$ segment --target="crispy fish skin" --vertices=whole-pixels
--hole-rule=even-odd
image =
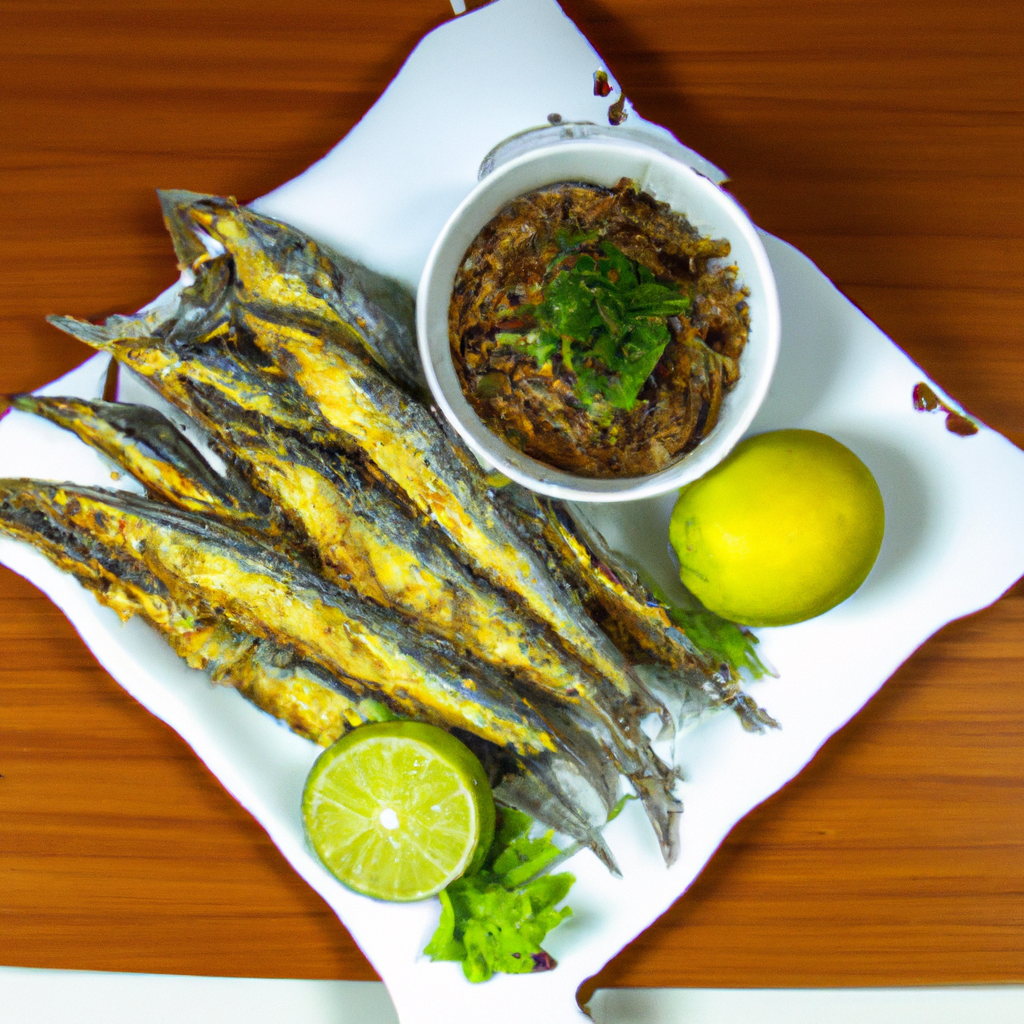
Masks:
[[[632,674],[617,651],[577,605],[567,601],[539,562],[493,513],[482,476],[471,456],[423,408],[346,348],[328,338],[318,338],[294,325],[273,324],[246,308],[236,309],[234,322],[226,327],[221,310],[202,315],[202,295],[209,294],[213,310],[230,275],[224,257],[214,257],[195,266],[196,284],[181,295],[189,317],[152,324],[123,317],[98,328],[65,318],[50,321],[97,347],[112,352],[149,379],[178,406],[190,412],[198,400],[229,399],[251,417],[268,416],[316,444],[348,450],[367,460],[400,498],[440,526],[452,548],[468,559],[472,570],[485,577],[553,631],[562,647],[588,665],[596,682],[577,694],[555,684],[548,693],[561,701],[581,696],[602,721],[617,762],[641,794],[668,861],[674,856],[674,817],[679,808],[671,793],[674,776],[654,755],[639,723],[651,711],[667,719],[667,712]],[[224,355],[210,340],[228,337],[234,327],[266,354],[258,372],[240,380],[237,367],[215,362]],[[348,402],[355,417],[344,430],[328,415],[324,399],[334,400],[334,411]],[[282,344],[265,345],[266,335],[284,332],[300,343],[291,351]],[[320,373],[323,352],[338,364]],[[308,386],[320,376],[326,390]],[[338,366],[346,370],[350,380],[339,379]],[[151,328],[157,339],[145,339],[145,328]]]
[[[190,611],[173,598],[166,586],[135,559],[77,529],[67,529],[58,518],[37,515],[40,506],[18,501],[17,490],[0,483],[0,532],[32,544],[61,569],[67,571],[124,620],[137,615],[149,622],[191,667],[209,672],[212,682],[234,688],[249,701],[287,725],[294,732],[325,747],[359,724],[393,717],[379,701],[358,694],[313,662],[297,658],[292,649],[237,632],[207,609]],[[619,870],[597,827],[603,821],[598,813],[596,822],[579,812],[578,806],[603,806],[587,780],[569,762],[543,754],[525,758],[466,734],[498,785],[512,766],[524,776],[499,785],[498,798],[586,845],[617,875]]]
[[[285,442],[279,450],[248,448],[240,457],[252,459],[253,474],[282,507],[295,513],[320,558],[321,573],[364,597],[404,615],[413,629],[449,641],[456,649],[511,674],[515,692],[532,703],[579,762],[610,811],[616,800],[617,780],[613,765],[630,775],[643,758],[624,746],[603,709],[584,708],[578,697],[566,697],[593,683],[592,677],[545,636],[542,627],[515,615],[499,594],[464,570],[444,547],[437,544],[393,503],[388,493],[366,481],[350,467],[346,473],[335,460],[318,460],[313,452],[297,450]],[[562,681],[557,693],[550,691],[551,679]],[[561,712],[551,701],[571,705]]]
[[[675,674],[676,685],[700,690],[713,706],[726,707],[734,711],[746,731],[757,732],[779,728],[779,723],[746,692],[728,664],[716,664],[714,658],[695,644],[681,627],[669,618],[667,610],[647,588],[638,576],[592,526],[580,510],[563,502],[549,501],[550,514],[561,533],[573,541],[576,550],[589,559],[591,570],[589,577],[595,586],[597,599],[606,614],[607,631],[626,656],[644,660],[672,670]],[[657,672],[663,689],[665,683],[673,678],[669,673]],[[665,630],[659,626],[663,620],[670,624]]]
[[[555,691],[561,699],[575,703],[600,684],[569,655],[544,636],[544,627],[518,615],[500,593],[473,577],[427,529],[405,516],[385,489],[360,476],[341,453],[316,448],[295,438],[296,418],[278,415],[276,422],[267,416],[269,382],[261,388],[258,373],[211,342],[179,357],[161,338],[148,346],[134,336],[127,340],[104,338],[102,344],[134,370],[149,375],[159,392],[186,412],[248,466],[251,477],[307,536],[335,582],[347,583],[365,597],[415,617],[428,630],[465,647],[474,655],[522,674],[540,688]],[[316,413],[304,410],[296,416],[308,426],[317,437]],[[98,343],[95,333],[85,331],[89,343]],[[332,429],[324,422],[320,435]]]
[[[350,730],[364,723],[387,720],[393,717],[379,702],[356,694],[315,663],[294,657],[287,649],[265,640],[258,640],[245,658],[235,663],[223,677],[214,676],[214,681],[231,686],[251,702],[287,725],[292,731],[326,748]]]
[[[252,703],[286,723],[293,731],[326,747],[351,728],[363,722],[389,717],[378,703],[356,694],[317,665],[297,659],[292,651],[268,640],[258,639],[234,630],[200,602],[188,607],[172,595],[167,587],[135,558],[81,530],[69,527],[53,516],[38,514],[40,506],[12,499],[13,492],[0,484],[0,532],[32,544],[60,569],[72,575],[103,604],[113,609],[124,622],[137,614],[155,628],[190,667],[208,672],[213,682],[235,688]]]
[[[243,319],[258,346],[270,355],[313,401],[324,419],[339,432],[341,444],[371,460],[383,474],[422,514],[431,517],[476,570],[496,586],[513,594],[534,616],[551,627],[575,652],[626,697],[631,690],[624,662],[587,619],[565,606],[543,567],[494,514],[480,473],[469,471],[470,454],[460,452],[456,442],[447,435],[425,407],[410,399],[378,372],[355,359],[343,349],[294,326],[268,323],[246,312]]]
[[[95,325],[69,317],[48,317],[50,323],[98,350],[110,353],[121,363],[145,379],[170,402],[190,415],[197,408],[195,395],[207,395],[213,401],[219,393],[245,413],[269,418],[281,426],[304,436],[313,443],[330,443],[335,433],[325,424],[320,430],[318,413],[301,392],[285,380],[271,384],[265,372],[257,373],[240,365],[215,344],[200,344],[180,350],[159,334],[144,336],[121,331],[122,323],[111,324],[112,317],[103,325]]]
[[[249,467],[250,475],[310,540],[335,582],[348,583],[364,597],[416,617],[429,630],[468,648],[475,656],[513,669],[561,699],[575,704],[601,684],[566,652],[545,638],[543,626],[517,614],[500,593],[473,578],[443,545],[434,542],[429,531],[406,517],[383,488],[358,477],[343,455],[296,441],[294,428],[302,421],[315,439],[334,434],[328,423],[318,429],[316,412],[303,410],[292,417],[271,406],[272,394],[256,372],[211,342],[180,356],[161,339],[101,339],[76,322],[77,335],[112,352],[129,367],[150,377],[158,391],[197,421]]]
[[[565,607],[562,596],[551,583],[543,598],[584,636],[575,647],[564,645],[575,654],[589,655],[592,663],[597,647],[613,654],[611,666],[619,677],[621,689],[614,688],[602,677],[592,675],[589,687],[559,687],[559,677],[543,677],[553,697],[563,701],[582,698],[593,712],[588,722],[580,720],[582,731],[601,727],[605,749],[640,792],[669,863],[675,856],[676,844],[674,818],[680,808],[670,793],[675,780],[671,770],[657,759],[640,727],[640,720],[652,711],[668,712],[626,674],[624,661],[579,608]],[[211,430],[220,417],[205,415],[220,402],[236,403],[253,418],[268,414],[292,426],[287,412],[282,417],[277,391],[258,384],[260,373],[240,368],[237,361],[215,344],[184,346],[180,356],[164,338],[151,339],[149,344],[131,332],[127,338],[114,337],[107,331],[72,322],[73,334],[116,355],[132,368],[150,377],[162,394]],[[417,420],[426,417],[435,451],[426,467],[448,460],[462,477],[460,493],[472,495],[483,487],[471,467],[459,461],[443,431],[422,407],[404,396],[379,374],[374,379],[383,384],[389,397],[409,409]],[[487,517],[485,522],[505,544],[505,564],[501,563],[502,551],[492,543],[490,553],[503,572],[511,559],[532,568],[540,585],[547,580],[543,569],[494,514],[485,494],[475,493],[479,512]],[[289,399],[289,408],[303,410],[295,415],[307,428],[307,437],[316,442],[338,443],[339,437],[347,447],[366,454],[359,445],[352,446],[337,429],[316,412],[310,417],[302,407],[302,398]],[[449,487],[429,511],[447,513],[450,521],[468,524],[470,534],[481,535],[476,523],[466,515]],[[402,445],[392,445],[400,458],[406,458],[413,475],[422,459]],[[353,359],[364,373],[372,370]]]
[[[637,787],[669,862],[676,856],[676,830],[673,820],[680,807],[671,793],[675,779],[670,769],[655,757],[639,723],[648,713],[665,711],[642,685],[627,674],[625,662],[581,610],[566,606],[552,584],[547,596],[552,599],[549,605],[561,613],[561,623],[586,629],[586,643],[578,639],[576,646],[565,645],[574,654],[590,657],[590,667],[593,671],[595,647],[604,647],[614,655],[611,666],[624,688],[616,692],[603,677],[575,675],[570,686],[565,684],[564,675],[542,677],[541,686],[554,698],[571,702],[587,701],[591,730],[600,721],[605,751]],[[404,396],[399,399],[408,410],[418,409],[435,430],[435,448],[427,459],[414,457],[413,481],[403,489],[417,486],[416,472],[430,472],[445,460],[460,467],[463,496],[479,485],[469,469],[454,456],[451,444],[422,407]],[[530,556],[487,503],[478,508],[486,517],[486,523],[505,544],[507,556],[528,564]],[[455,520],[475,526],[465,511],[465,505],[451,501],[451,492],[425,510],[444,529],[437,510],[456,513]],[[356,445],[356,450],[381,465],[381,446]],[[244,319],[251,330],[267,330],[248,313]],[[269,334],[293,333],[295,329],[270,326]],[[377,374],[377,383],[384,382],[392,398],[397,395],[396,389]],[[540,585],[529,591],[530,595],[542,590],[546,575],[534,581]],[[586,730],[582,715],[570,719]],[[531,567],[539,576],[544,570],[537,561]],[[398,460],[411,458],[409,450],[399,452]],[[290,501],[294,508],[309,503]],[[402,444],[383,445],[401,450]],[[306,488],[307,497],[316,489],[322,488]],[[593,638],[595,646],[586,646]],[[332,419],[325,409],[325,419]],[[479,628],[488,629],[482,621]]]
[[[53,323],[99,349],[110,352],[130,368],[148,378],[164,396],[215,434],[228,421],[216,411],[229,409],[236,421],[240,409],[250,416],[264,418],[325,448],[342,446],[385,463],[384,474],[390,480],[406,481],[402,493],[412,498],[415,508],[438,524],[477,569],[500,589],[513,594],[567,643],[570,654],[581,659],[619,691],[614,701],[633,696],[634,682],[628,678],[624,662],[581,610],[568,608],[555,587],[547,586],[544,569],[494,515],[482,483],[452,451],[451,442],[424,408],[404,396],[378,375],[391,402],[403,406],[430,450],[424,456],[396,437],[401,423],[383,424],[375,431],[376,443],[367,443],[368,430],[355,440],[322,417],[316,397],[296,393],[293,384],[263,377],[264,370],[247,367],[220,345],[212,343],[192,345],[179,352],[163,338],[140,339],[133,330],[123,335],[67,318],[50,318]],[[247,324],[261,334],[257,344],[290,330],[246,315]],[[591,681],[588,687],[575,683],[561,688],[563,696],[573,691],[585,695],[602,684]],[[249,429],[254,438],[266,429],[254,419]],[[458,501],[463,498],[474,506],[472,518]],[[558,687],[558,677],[547,674],[547,687]],[[641,714],[659,710],[652,701],[644,705]],[[466,544],[475,544],[479,551],[466,551]],[[354,360],[357,370],[371,371]],[[420,474],[431,478],[421,486]],[[313,338],[301,331],[300,340]]]
[[[545,549],[567,584],[578,592],[584,604],[616,645],[634,664],[658,666],[660,670],[650,674],[659,681],[659,693],[671,688],[673,682],[690,690],[699,689],[712,706],[728,708],[736,713],[745,729],[760,733],[779,724],[743,690],[738,680],[730,677],[728,666],[717,666],[669,617],[665,609],[617,558],[600,537],[564,503],[539,497],[512,483],[501,490],[500,506],[513,515],[538,545]]]
[[[233,432],[230,443],[238,458],[246,462],[254,479],[301,528],[318,555],[323,573],[367,598],[408,616],[416,628],[450,641],[473,656],[511,671],[540,691],[549,692],[570,703],[580,704],[579,693],[595,685],[593,677],[561,648],[538,622],[516,615],[504,595],[466,570],[436,536],[433,528],[408,517],[387,491],[340,454],[315,450],[267,424],[257,433],[245,437]]]
[[[385,720],[392,717],[381,705],[356,693],[314,663],[296,658],[290,650],[273,642],[238,633],[222,621],[207,617],[187,630],[170,629],[154,623],[178,655],[193,668],[208,672],[212,682],[235,689],[251,703],[285,724],[295,733],[322,746],[328,746],[354,727],[369,721]]]
[[[294,514],[319,557],[322,573],[366,598],[406,616],[412,628],[449,642],[458,650],[511,674],[515,691],[532,704],[576,758],[609,811],[616,801],[618,765],[627,773],[636,771],[637,755],[622,748],[614,726],[600,709],[585,708],[576,693],[593,683],[593,679],[529,618],[518,617],[500,593],[465,570],[444,546],[436,543],[429,530],[409,519],[386,492],[338,456],[326,457],[280,438],[264,449],[252,443],[238,454],[251,461],[252,473],[282,507]],[[261,440],[274,438],[269,426]]]
[[[192,267],[207,258],[207,248],[200,232],[220,243],[234,259],[236,302],[276,311],[323,331],[353,351],[368,355],[376,364],[394,374],[399,383],[419,394],[427,391],[417,354],[413,297],[404,286],[320,244],[294,228],[238,205],[235,200],[177,190],[158,192],[167,227],[182,265]]]
[[[230,327],[232,286],[234,267],[229,257],[208,259],[192,277],[192,281],[180,290],[173,304],[162,304],[135,314],[109,316],[101,326],[70,317],[49,315],[46,321],[94,347],[103,349],[105,342],[139,340],[168,336],[172,344],[184,337],[212,337]]]
[[[531,495],[538,512],[538,525],[543,537],[560,561],[564,571],[581,594],[586,607],[603,610],[605,628],[618,643],[631,645],[641,661],[654,660],[680,670],[687,670],[699,665],[710,668],[698,650],[670,620],[664,608],[654,600],[643,600],[592,554],[590,548],[572,527],[570,519],[560,504]]]
[[[296,524],[313,548],[322,574],[364,597],[409,616],[413,628],[442,637],[457,648],[503,669],[509,669],[538,686],[553,677],[565,677],[565,689],[589,683],[586,674],[530,620],[518,619],[501,595],[466,571],[430,534],[430,528],[409,520],[380,486],[364,478],[342,456],[318,451],[267,423],[240,427],[231,408],[202,408],[203,422],[246,465],[253,477]],[[617,778],[603,770],[610,756],[616,761],[614,739],[606,729],[599,740],[592,737],[594,722],[560,716],[558,733],[611,810],[616,800]],[[519,690],[528,698],[539,695]]]
[[[575,774],[571,763],[547,757],[523,758],[506,750],[499,750],[471,735],[456,731],[459,738],[476,753],[486,770],[495,798],[499,802],[523,811],[536,820],[572,837],[595,853],[614,876],[621,877],[621,873],[599,829],[610,820],[611,810],[594,793],[587,781]]]
[[[539,699],[552,678],[563,679],[562,689],[569,694],[592,683],[584,670],[544,635],[544,629],[529,619],[518,618],[501,594],[467,572],[445,547],[434,540],[431,526],[410,521],[381,486],[361,475],[343,456],[314,449],[267,422],[241,425],[231,406],[207,406],[200,400],[189,410],[244,463],[255,480],[293,520],[318,557],[321,573],[367,598],[409,616],[413,627],[448,640],[457,648],[533,683],[533,690],[517,688],[528,699]],[[617,781],[609,763],[621,761],[612,729],[606,728],[595,737],[595,722],[583,716],[565,716],[548,707],[542,710],[545,718],[558,717],[558,733],[610,810],[616,801]]]
[[[407,518],[387,493],[339,457],[317,452],[275,432],[269,423],[258,437],[232,438],[232,450],[249,465],[252,476],[295,521],[316,552],[322,575],[372,601],[408,617],[410,628],[448,641],[457,650],[515,675],[518,693],[534,704],[546,722],[558,716],[557,732],[610,809],[615,801],[617,782],[603,767],[621,760],[611,729],[597,730],[592,718],[563,716],[543,703],[544,686],[551,677],[562,678],[567,691],[591,681],[583,669],[545,637],[543,629],[529,620],[518,619],[501,595],[466,571],[423,527]]]
[[[283,428],[294,431],[311,443],[330,445],[337,442],[336,434],[303,391],[266,360],[257,368],[239,361],[222,342],[235,335],[230,303],[235,268],[230,256],[215,256],[196,267],[193,282],[181,289],[175,309],[127,316],[113,315],[100,325],[67,316],[47,316],[47,322],[92,347],[109,354],[150,383],[165,398],[192,417],[195,394],[224,395],[236,409],[255,416],[266,416]]]
[[[315,663],[298,658],[290,649],[267,639],[259,639],[237,632],[206,609],[204,618],[196,621],[191,629],[176,629],[173,624],[153,623],[168,641],[173,650],[193,668],[208,672],[212,682],[235,689],[250,702],[286,725],[295,733],[324,747],[330,745],[353,728],[368,722],[387,720],[393,717],[379,702],[359,694]]]
[[[80,399],[73,397],[22,394],[10,397],[12,408],[42,417],[72,432],[88,445],[100,451],[123,468],[146,488],[147,492],[186,510],[213,515],[239,525],[266,526],[273,509],[265,497],[253,489],[229,467],[225,477],[213,470],[200,453],[172,422],[157,410],[147,406]]]
[[[344,447],[370,459],[420,513],[431,518],[479,573],[522,603],[532,615],[550,627],[569,649],[625,698],[633,696],[635,686],[620,655],[581,610],[568,606],[540,563],[494,513],[481,474],[471,469],[472,456],[459,450],[426,409],[343,348],[296,328],[274,324],[245,313],[242,318],[257,346],[279,362],[291,380],[269,382],[263,372],[245,368],[219,345],[195,344],[178,350],[168,338],[140,336],[138,326],[127,317],[100,327],[65,317],[50,317],[50,322],[93,346],[110,353],[152,382],[166,398],[190,415],[200,415],[204,392],[208,406],[221,399],[327,447]],[[643,711],[657,710],[653,700]]]
[[[235,629],[289,646],[351,685],[355,692],[378,698],[395,712],[450,727],[455,726],[524,755],[557,750],[556,742],[530,705],[502,694],[504,704],[496,696],[494,679],[455,659],[446,657],[441,642],[433,641],[429,649],[410,636],[403,623],[381,609],[355,599],[236,531],[126,493],[29,481],[1,481],[0,498],[6,508],[35,511],[86,532],[100,542],[117,546],[140,562],[166,586],[175,599],[201,601],[218,610]]]

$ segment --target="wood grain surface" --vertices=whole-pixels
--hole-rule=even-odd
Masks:
[[[979,417],[1019,443],[1024,439],[1024,61],[1018,0],[568,0],[564,7],[604,56],[640,111],[731,172],[733,190],[759,224],[801,248],[933,377]],[[136,309],[177,276],[152,192],[175,186],[251,199],[301,171],[343,136],[374,101],[420,36],[452,15],[444,0],[333,0],[79,0],[69,3],[0,0],[0,392],[34,389],[81,362],[89,353],[42,322],[53,311],[95,318]],[[997,604],[931,639],[792,784],[742,821],[689,893],[601,973],[601,985],[812,986],[1024,981],[1024,588],[1020,584]],[[177,736],[132,701],[95,663],[62,615],[28,584],[4,569],[0,574],[0,959],[3,965],[230,975],[368,979],[375,975],[338,922]],[[512,75],[515,53],[497,53]]]

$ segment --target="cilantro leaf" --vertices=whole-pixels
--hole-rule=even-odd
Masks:
[[[556,909],[576,879],[570,873],[540,874],[565,854],[552,841],[553,831],[532,839],[529,834],[532,820],[523,812],[502,808],[493,843],[480,871],[453,881],[439,896],[443,908],[437,929],[423,952],[435,961],[459,961],[468,980],[475,982],[487,981],[495,973],[532,973],[553,968],[556,962],[540,946],[547,933],[573,912],[567,907]]]
[[[579,247],[593,241],[593,237],[574,238],[559,235],[560,255],[548,266],[549,281],[541,303],[528,309],[538,327],[524,335],[508,331],[497,334],[496,340],[534,357],[539,368],[558,350],[565,369],[576,375],[575,395],[582,405],[604,418],[602,407],[594,408],[595,399],[600,395],[609,406],[629,411],[633,406],[671,339],[666,319],[686,313],[692,301],[674,287],[656,281],[651,270],[631,260],[611,242],[600,242],[601,257],[578,252]]]
[[[554,351],[561,346],[561,339],[547,331],[533,330],[524,335],[511,332],[500,332],[496,334],[495,339],[498,344],[512,347],[533,357],[538,367],[542,367],[547,363]]]
[[[669,317],[686,312],[690,304],[689,298],[662,284],[651,281],[637,286],[631,293],[629,299],[629,309],[634,315],[649,317]]]

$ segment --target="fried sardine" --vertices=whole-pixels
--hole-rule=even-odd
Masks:
[[[617,800],[620,774],[627,777],[643,801],[668,863],[676,856],[675,772],[655,755],[641,722],[653,714],[667,727],[672,716],[630,663],[684,675],[709,703],[726,701],[715,667],[673,627],[658,604],[605,571],[607,560],[557,506],[535,507],[531,519],[500,505],[475,458],[423,402],[423,380],[415,354],[411,296],[400,286],[337,255],[294,229],[222,198],[168,191],[160,198],[184,276],[175,305],[94,325],[60,316],[50,322],[118,359],[197,424],[230,470],[226,478],[194,463],[154,415],[70,400],[64,407],[25,397],[20,407],[59,422],[127,468],[157,501],[69,485],[0,481],[0,530],[35,543],[120,613],[144,615],[190,663],[205,668],[299,731],[320,741],[375,714],[405,715],[441,725],[466,739],[483,758],[498,797],[586,844],[613,867],[598,829]],[[51,537],[62,536],[76,555],[61,556]],[[334,711],[322,712],[320,693],[331,695]]]
[[[537,635],[550,629],[563,653],[553,656],[567,666],[576,658],[583,664],[568,672],[546,673],[521,647],[519,661],[530,682],[558,702],[587,705],[587,713],[575,718],[585,732],[596,733],[607,758],[639,789],[668,859],[674,857],[673,818],[680,808],[670,793],[675,777],[653,752],[639,722],[648,714],[664,710],[629,670],[624,660],[577,604],[568,601],[548,577],[544,567],[492,511],[479,468],[465,452],[461,454],[428,412],[351,352],[300,330],[267,323],[246,312],[239,328],[245,345],[274,356],[274,339],[284,337],[320,347],[346,364],[358,380],[373,380],[434,448],[425,458],[395,433],[403,424],[382,419],[372,451],[329,420],[318,399],[283,367],[283,376],[232,346],[218,326],[213,337],[189,339],[174,320],[162,324],[148,340],[122,318],[101,328],[62,317],[52,321],[86,341],[113,354],[154,383],[158,390],[208,429],[242,460],[249,458],[254,481],[320,536],[320,554],[333,550],[348,561],[359,552],[340,544],[325,545],[323,534],[338,524],[337,482],[311,468],[311,462],[324,462],[314,449],[360,457],[413,512],[380,549],[396,588],[414,596],[423,593],[421,579],[412,590],[402,581],[397,554],[405,549],[418,515],[432,522],[472,569],[480,569],[459,539],[482,543],[493,572],[481,574],[514,600],[512,606],[497,606],[498,618],[511,623],[530,622],[537,606],[549,612],[532,631]],[[496,627],[494,598],[482,605],[473,597],[481,612],[477,619],[492,662],[502,660],[494,638],[509,634],[509,626]],[[425,496],[419,473],[433,474],[436,502],[426,509],[410,499],[409,491]],[[448,557],[439,580],[472,585],[472,578]],[[471,637],[457,606],[448,617],[461,644]],[[370,522],[381,521],[389,499],[369,502]],[[283,442],[288,433],[297,434],[302,423],[305,454]],[[421,553],[430,550],[438,563],[445,549],[434,544],[417,546],[417,573]],[[341,564],[340,575],[359,581],[362,576]],[[394,480],[395,466],[405,464],[401,489]],[[602,665],[614,675],[616,686],[599,670]],[[192,293],[186,288],[185,306],[192,309]],[[318,509],[325,500],[334,502],[334,510]],[[431,618],[428,627],[436,629],[444,620]],[[460,506],[456,493],[470,496]],[[464,511],[467,506],[475,509],[475,520]],[[196,290],[211,291],[197,279]]]

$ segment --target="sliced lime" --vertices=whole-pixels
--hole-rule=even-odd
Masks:
[[[318,758],[306,781],[302,806],[306,834],[324,865],[344,884],[365,895],[389,901],[415,901],[435,895],[471,867],[478,847],[485,854],[493,838],[495,815],[493,798],[485,773],[478,759],[464,744],[436,726],[402,720],[361,726],[341,738]]]

